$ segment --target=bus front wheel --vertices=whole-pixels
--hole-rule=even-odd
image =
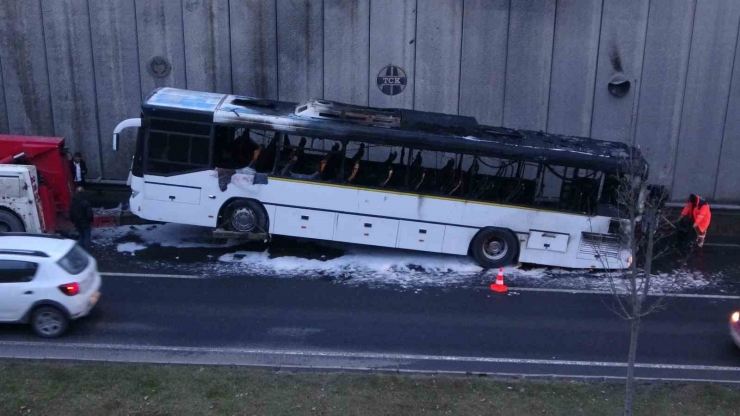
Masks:
[[[228,222],[229,226],[232,231],[248,233],[266,233],[268,226],[268,220],[266,212],[259,202],[251,200],[238,200],[231,204],[228,211]]]
[[[473,239],[471,243],[471,251],[474,258],[481,267],[486,268],[494,268],[501,267],[512,264],[515,260],[518,250],[518,240],[513,233],[509,230],[492,227],[487,227],[480,230]]]

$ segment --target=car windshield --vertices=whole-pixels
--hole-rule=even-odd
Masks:
[[[63,258],[58,261],[59,266],[69,273],[75,275],[80,273],[89,265],[89,258],[86,252],[79,245],[75,245]]]

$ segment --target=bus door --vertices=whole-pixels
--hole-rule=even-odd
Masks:
[[[211,169],[211,125],[207,123],[195,123],[176,120],[151,119],[146,135],[145,158],[145,166],[141,191],[143,195],[142,203],[146,218],[157,220],[197,225],[212,225],[213,219],[208,217],[202,206],[202,198],[206,197],[202,189],[208,181],[213,181]]]

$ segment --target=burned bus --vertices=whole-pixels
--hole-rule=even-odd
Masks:
[[[633,260],[630,251],[621,241],[615,194],[623,176],[625,159],[639,160],[642,175],[647,176],[647,165],[637,150],[626,144],[477,124],[476,118],[403,109],[372,108],[314,99],[300,104],[241,96],[160,87],[143,100],[141,118],[125,120],[113,131],[116,150],[121,130],[137,127],[136,150],[129,178],[131,189],[130,208],[134,214],[149,220],[210,227],[242,234],[278,235],[458,255],[470,255],[485,269],[520,262],[572,268],[627,268]]]

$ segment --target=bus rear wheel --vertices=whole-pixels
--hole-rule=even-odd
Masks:
[[[0,232],[24,232],[25,228],[23,222],[14,214],[10,212],[4,210],[0,210]]]
[[[232,231],[248,233],[254,233],[267,232],[268,223],[268,219],[265,211],[261,204],[252,200],[238,200],[231,204],[228,211],[228,223],[229,227]]]
[[[487,227],[480,230],[473,239],[471,243],[471,251],[474,258],[481,267],[486,268],[494,268],[506,266],[514,263],[518,250],[518,241],[514,234],[509,230],[492,227]]]

